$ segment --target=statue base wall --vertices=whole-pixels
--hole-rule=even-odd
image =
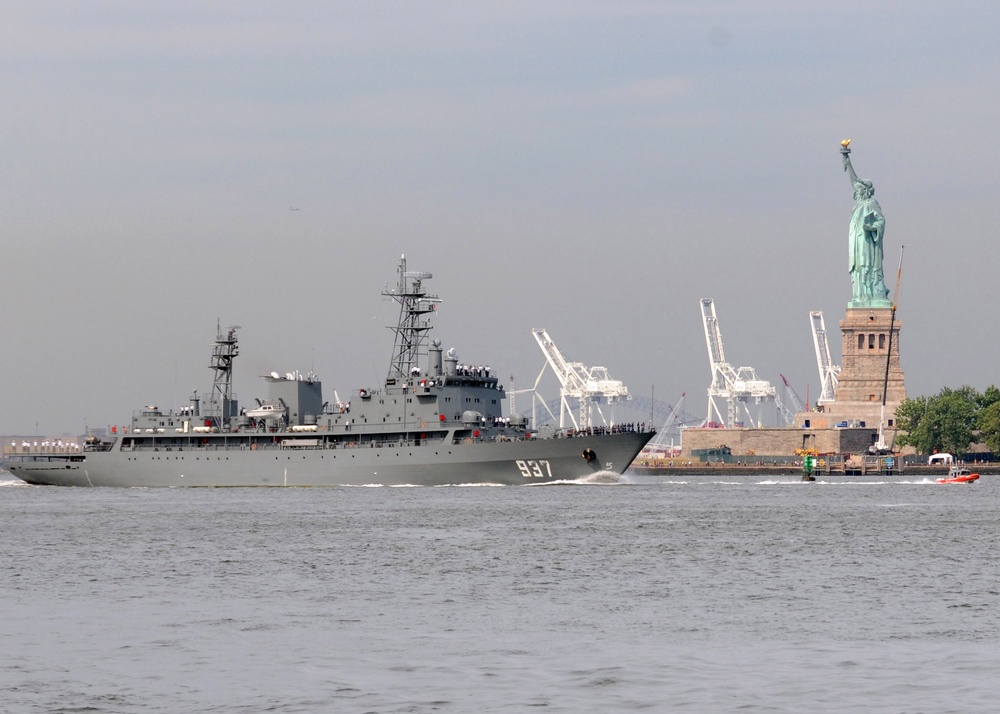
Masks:
[[[843,361],[834,402],[821,406],[822,414],[835,422],[864,422],[866,426],[878,427],[882,409],[883,387],[885,390],[885,427],[892,430],[895,424],[895,409],[906,396],[904,377],[899,361],[901,321],[897,318],[893,323],[891,308],[849,308],[840,324],[843,341],[842,351]]]

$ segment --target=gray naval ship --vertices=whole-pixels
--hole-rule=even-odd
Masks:
[[[210,366],[214,374],[211,398],[200,399],[196,392],[188,405],[174,412],[148,406],[132,416],[131,424],[108,437],[89,437],[81,450],[44,451],[7,458],[6,469],[29,484],[75,486],[180,487],[528,484],[622,474],[654,433],[640,428],[600,427],[576,432],[545,427],[536,430],[522,415],[503,416],[504,388],[489,368],[461,365],[453,349],[444,354],[439,340],[430,340],[430,318],[441,299],[426,292],[424,285],[431,273],[407,271],[405,257],[398,262],[398,284],[382,293],[400,306],[392,358],[383,389],[361,389],[347,401],[324,401],[320,382],[313,374],[275,373],[263,377],[269,393],[252,408],[240,408],[232,388],[233,363],[238,354],[237,327],[218,329]]]

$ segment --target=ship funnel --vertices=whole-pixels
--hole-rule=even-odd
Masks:
[[[433,340],[429,349],[429,360],[428,371],[430,376],[437,377],[443,375],[442,358],[442,350],[440,340]]]

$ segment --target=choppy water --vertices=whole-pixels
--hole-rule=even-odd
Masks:
[[[11,712],[669,712],[986,712],[1000,709],[1000,586],[996,555],[1000,477],[985,477],[974,486],[942,486],[924,480],[837,478],[805,484],[792,477],[692,478],[634,477],[629,484],[512,487],[160,490],[65,489],[2,484],[0,501],[0,710]]]

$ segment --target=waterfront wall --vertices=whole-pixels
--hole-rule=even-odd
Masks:
[[[877,438],[878,428],[858,427],[842,428],[760,428],[756,429],[738,428],[715,429],[707,428],[693,428],[681,430],[681,458],[691,459],[693,452],[705,449],[715,449],[723,445],[728,446],[734,457],[771,456],[791,456],[801,449],[813,449],[822,454],[863,454]]]

